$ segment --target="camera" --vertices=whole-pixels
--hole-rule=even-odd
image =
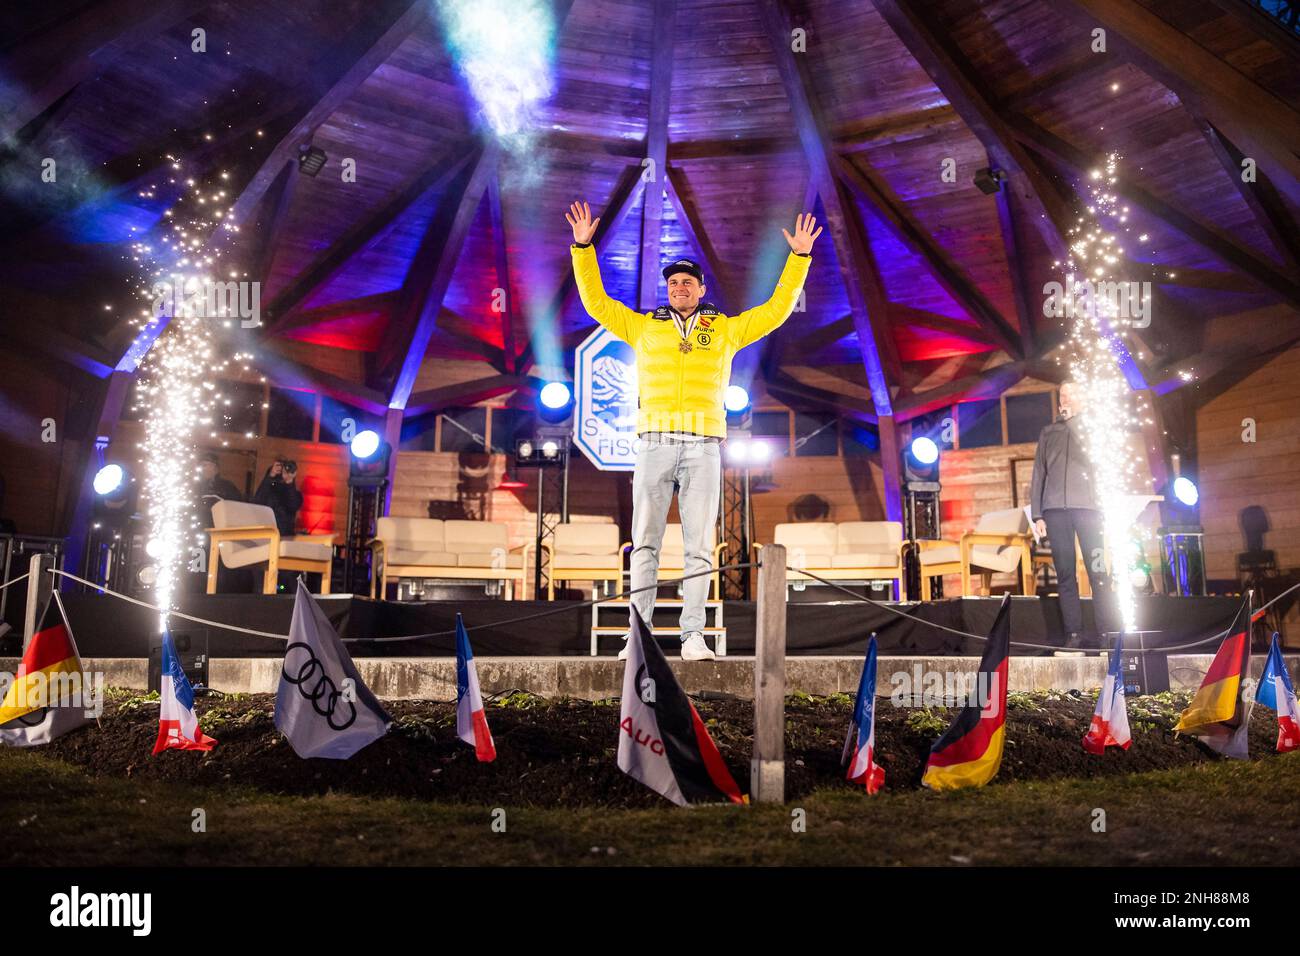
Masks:
[[[291,460],[284,460],[282,463],[282,470],[287,473],[296,473],[297,469],[297,465],[295,461]]]

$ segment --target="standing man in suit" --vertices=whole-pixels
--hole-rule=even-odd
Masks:
[[[1093,469],[1082,436],[1083,419],[1086,412],[1084,391],[1077,383],[1069,382],[1060,387],[1058,419],[1040,432],[1031,482],[1031,511],[1037,535],[1049,539],[1055,572],[1066,648],[1081,648],[1084,643],[1084,629],[1076,569],[1075,541],[1076,537],[1092,589],[1095,625],[1099,634],[1115,630],[1118,616],[1105,564],[1102,512],[1095,494],[1092,478]]]
[[[639,394],[637,430],[640,442],[633,478],[631,589],[646,588],[631,599],[648,627],[652,621],[661,544],[672,499],[676,491],[685,549],[685,574],[708,572],[721,486],[721,441],[726,435],[724,395],[735,353],[777,329],[792,312],[810,268],[812,243],[822,231],[810,214],[798,216],[794,233],[782,230],[791,250],[771,297],[763,304],[730,317],[702,299],[707,290],[699,263],[681,258],[663,267],[669,304],[642,314],[606,296],[592,242],[600,218],[593,220],[588,203],[573,202],[566,217],[574,235],[571,250],[576,282],[584,307],[592,318],[635,349]],[[684,582],[680,621],[682,660],[713,660],[715,655],[702,638],[709,576],[701,574]],[[619,659],[627,659],[626,643]]]

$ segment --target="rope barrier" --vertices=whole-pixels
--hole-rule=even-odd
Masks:
[[[26,572],[20,576],[0,584],[0,590],[3,590],[24,580],[30,577],[30,572]]]
[[[787,566],[787,570],[792,570],[843,592],[856,600],[874,605],[894,614],[928,626],[962,636],[986,642],[988,636],[972,634],[919,618],[902,611],[891,605],[868,598],[831,581],[824,579],[805,569]],[[1209,637],[1185,644],[1146,649],[1168,653],[1198,646],[1216,641],[1228,636],[1231,631],[1229,627]],[[1254,612],[1259,615],[1287,595],[1300,588],[1300,583],[1289,588]],[[1058,651],[1063,649],[1055,645],[1044,645],[1024,642],[1010,641],[1012,646]]]
[[[593,605],[621,600],[634,594],[676,584],[695,578],[731,570],[743,569],[758,566],[754,561],[728,565],[690,574],[674,579],[663,579],[654,584],[627,590],[615,595],[574,604],[568,603],[553,609],[500,621],[466,627],[467,632],[487,628],[496,628],[522,623],[572,611],[579,611]],[[175,610],[165,611],[160,607],[100,586],[77,576],[57,569],[50,569],[50,573],[59,575],[141,607],[196,623],[265,638],[286,641],[290,639],[289,635],[261,631],[195,617]],[[389,637],[363,637],[341,639],[349,643],[387,643],[418,640],[456,635],[456,629],[442,631]]]
[[[557,608],[509,619],[466,627],[466,631],[505,627],[629,598],[634,594],[677,584],[702,576],[760,566],[760,562],[743,562],[658,581],[654,584],[623,591],[615,595],[577,603],[567,603]],[[268,639],[288,641],[289,635],[263,631],[205,619],[173,610],[166,611],[158,606],[117,592],[60,569],[49,569],[49,573],[67,578],[132,604],[194,623]],[[925,626],[977,641],[987,641],[987,636],[963,631],[917,617],[889,604],[866,597],[802,568],[787,566],[787,570],[801,574],[844,593],[855,600],[878,607],[887,612]],[[362,637],[341,639],[348,643],[392,643],[455,636],[456,629],[444,631],[386,637]],[[1231,633],[1229,628],[1203,639],[1185,644],[1150,649],[1166,653],[1204,645],[1221,639]],[[1052,651],[1062,650],[1059,646],[1011,640],[1011,646]],[[1298,583],[1280,594],[1257,610],[1261,613],[1300,587]],[[2,584],[0,590],[28,577],[29,573]]]

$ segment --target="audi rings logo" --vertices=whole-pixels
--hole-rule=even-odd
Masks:
[[[341,732],[349,727],[357,719],[357,709],[355,703],[342,698],[342,694],[331,679],[325,674],[323,665],[313,652],[309,645],[303,642],[294,642],[287,646],[282,672],[284,679],[295,686],[303,697],[311,702],[317,713],[326,718],[331,729]],[[350,710],[345,721],[336,724],[335,714],[341,700]],[[291,665],[291,657],[296,668],[296,676]],[[300,651],[298,657],[293,658],[296,649]]]

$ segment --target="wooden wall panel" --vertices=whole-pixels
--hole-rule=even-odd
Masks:
[[[68,494],[67,486],[93,424],[94,387],[80,373],[20,354],[7,344],[0,351],[0,379],[4,384],[0,399],[0,473],[5,485],[4,501],[0,503],[0,516],[14,521],[19,533],[46,535],[61,534],[59,504]],[[55,442],[42,441],[43,420],[53,418]]]
[[[1265,547],[1275,551],[1279,567],[1285,570],[1300,569],[1300,502],[1294,488],[1300,465],[1300,345],[1283,352],[1199,409],[1196,418],[1201,521],[1204,527],[1207,570],[1211,578],[1236,579],[1236,555],[1246,549],[1238,518],[1243,508],[1256,504],[1266,511],[1271,529],[1265,536]],[[1244,442],[1242,420],[1251,417],[1256,422],[1256,442]]]

